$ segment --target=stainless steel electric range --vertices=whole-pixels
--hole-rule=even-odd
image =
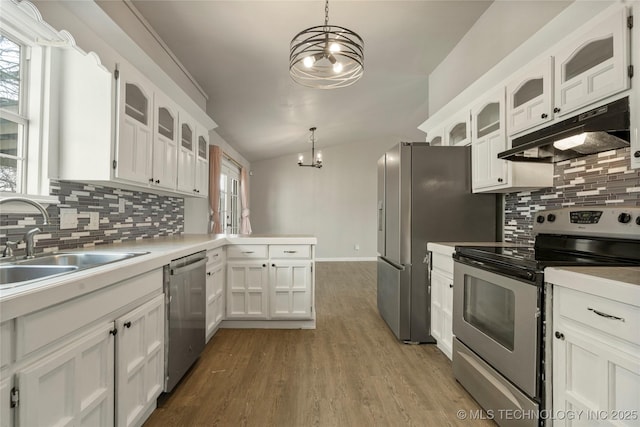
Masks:
[[[500,426],[543,426],[543,420],[538,415],[542,409],[550,409],[550,362],[551,339],[545,333],[551,330],[551,287],[544,282],[544,268],[554,266],[640,266],[640,207],[604,207],[594,206],[543,211],[535,214],[533,229],[535,243],[531,246],[509,247],[484,247],[464,246],[456,247],[454,274],[453,332],[455,336],[453,351],[453,368],[455,377],[485,410],[489,411]]]

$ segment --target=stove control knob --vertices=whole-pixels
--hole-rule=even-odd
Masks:
[[[636,219],[636,221],[635,221],[637,225],[640,225],[640,217],[639,215]]]
[[[550,222],[554,222],[556,218],[556,215],[551,213],[547,215],[547,220]]]
[[[621,213],[620,215],[619,213],[618,220],[619,222],[625,224],[630,222],[631,220],[631,215],[627,213]]]
[[[545,217],[542,215],[538,215],[536,219],[536,222],[540,224],[541,224],[545,221]]]

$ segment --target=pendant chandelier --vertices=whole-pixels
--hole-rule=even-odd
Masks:
[[[312,127],[309,129],[311,133],[310,140],[312,144],[312,148],[311,155],[312,163],[308,164],[304,164],[303,161],[304,160],[303,155],[300,155],[298,159],[298,165],[303,167],[307,167],[322,168],[322,157],[320,151],[316,156],[315,151],[315,135],[316,127]]]
[[[325,22],[323,26],[310,27],[296,35],[292,40],[290,46],[290,63],[289,68],[292,79],[297,83],[307,87],[323,89],[331,89],[345,87],[353,84],[363,75],[364,57],[364,42],[358,34],[346,28],[338,26],[329,26],[328,21],[328,0],[325,0]]]

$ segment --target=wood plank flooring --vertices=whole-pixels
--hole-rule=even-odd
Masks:
[[[446,426],[495,425],[488,421],[459,420],[456,415],[457,410],[478,410],[479,406],[453,378],[451,363],[434,345],[407,345],[398,342],[378,314],[376,303],[376,262],[329,262],[316,264],[316,294],[317,330],[220,330],[209,343],[199,360],[171,395],[161,397],[158,407],[144,426]]]

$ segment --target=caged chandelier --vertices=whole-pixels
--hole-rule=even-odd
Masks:
[[[308,164],[304,164],[303,161],[304,159],[302,155],[299,156],[298,161],[298,165],[303,167],[307,167],[322,168],[322,156],[320,152],[316,155],[315,152],[315,135],[316,127],[312,127],[309,129],[311,133],[310,140],[312,144],[312,148],[311,155],[312,163]]]
[[[328,21],[328,0],[325,0],[325,22],[323,26],[310,27],[296,35],[292,40],[290,46],[290,61],[289,68],[292,79],[298,84],[312,88],[331,89],[345,87],[353,84],[363,76],[364,62],[364,42],[358,34],[346,28],[338,26],[329,26]]]

